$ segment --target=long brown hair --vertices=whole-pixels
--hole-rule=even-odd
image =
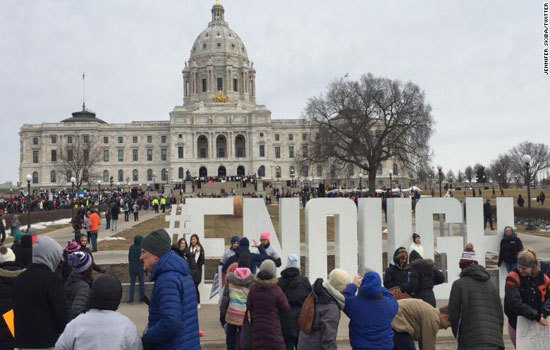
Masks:
[[[193,238],[196,238],[196,243],[197,241],[196,245],[200,247],[201,251],[204,251],[203,246],[201,245],[199,236],[196,234],[192,234],[190,239],[189,248],[193,247],[191,243]]]

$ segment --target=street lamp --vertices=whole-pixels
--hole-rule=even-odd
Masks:
[[[531,202],[530,191],[530,164],[532,157],[528,154],[524,154],[521,159],[525,165],[526,173],[527,194],[528,204],[528,216],[530,217]]]
[[[439,197],[442,197],[442,177],[443,175],[442,170],[442,166],[440,165],[437,166],[438,171],[439,187]]]
[[[359,184],[359,190],[362,194],[362,179],[363,175],[360,171],[359,176],[360,181]]]
[[[393,171],[391,168],[388,172],[390,179],[390,190],[393,194]]]
[[[27,174],[26,176],[28,193],[27,213],[27,219],[28,223],[27,232],[29,231],[30,225],[30,209],[31,195],[30,191],[31,187],[32,176],[31,174]]]

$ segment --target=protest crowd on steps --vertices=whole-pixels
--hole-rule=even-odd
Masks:
[[[542,272],[534,249],[524,249],[512,228],[506,227],[498,264],[505,263],[507,272],[504,304],[488,272],[479,262],[473,245],[468,242],[459,261],[455,262],[462,269],[459,278],[453,283],[447,306],[437,307],[433,287],[445,282],[445,276],[430,259],[425,259],[420,234],[413,234],[409,248],[397,248],[383,276],[368,268],[360,273],[334,268],[327,277],[311,281],[305,276],[298,253],[288,254],[285,262],[270,241],[270,232],[261,232],[250,238],[234,235],[220,261],[221,280],[219,310],[219,324],[225,333],[226,349],[336,349],[342,340],[336,339],[343,312],[349,319],[349,344],[354,349],[416,349],[417,344],[423,350],[436,349],[437,331],[450,327],[460,349],[504,349],[503,328],[507,327],[512,343],[516,342],[517,319],[520,315],[547,328],[550,311],[550,278]],[[94,263],[94,244],[88,249],[88,242],[97,238],[98,218],[88,215],[91,221],[86,234],[81,234],[64,247],[48,236],[32,230],[25,234],[18,230],[13,235],[15,240],[12,246],[0,245],[0,311],[2,315],[12,312],[13,323],[0,319],[0,349],[201,349],[201,331],[199,327],[200,285],[206,252],[197,235],[191,236],[189,244],[184,237],[175,244],[164,229],[157,229],[144,236],[137,235],[128,252],[130,283],[129,303],[135,300],[135,282],[139,284],[137,301],[148,304],[148,320],[146,329],[140,329],[127,317],[117,311],[122,300],[122,286],[119,279]],[[145,273],[154,287],[147,297],[144,286]]]

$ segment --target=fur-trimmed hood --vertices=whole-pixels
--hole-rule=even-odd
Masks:
[[[259,276],[254,276],[254,284],[255,284],[260,287],[268,288],[272,288],[278,285],[278,279],[275,277],[273,277],[269,279],[262,279],[257,277]]]
[[[16,277],[21,273],[25,271],[25,267],[15,262],[6,262],[1,264],[0,265],[0,278],[14,278]]]

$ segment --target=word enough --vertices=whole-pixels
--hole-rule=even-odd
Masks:
[[[362,273],[367,267],[382,274],[384,267],[382,261],[383,245],[382,222],[382,204],[380,198],[359,198],[358,205],[348,198],[316,198],[308,201],[305,210],[305,250],[300,247],[300,206],[298,198],[281,198],[279,204],[279,227],[275,230],[265,203],[262,198],[243,198],[243,236],[258,239],[260,232],[271,232],[271,244],[281,252],[283,263],[289,254],[305,255],[306,267],[305,275],[313,282],[317,278],[327,278],[327,266],[328,245],[327,238],[327,216],[334,216],[334,244],[335,266],[345,270],[351,274]],[[424,258],[433,259],[436,245],[438,254],[447,254],[447,282],[434,288],[437,299],[447,299],[453,282],[458,278],[460,272],[458,264],[465,242],[473,242],[480,265],[485,265],[486,252],[498,253],[505,225],[514,227],[513,198],[497,198],[497,235],[485,235],[483,220],[483,198],[467,198],[464,204],[454,198],[422,198],[415,205],[415,231],[421,235],[425,254]],[[212,199],[208,198],[189,198],[184,205],[173,206],[172,213],[165,218],[170,224],[168,234],[181,236],[196,233],[200,238],[208,258],[222,257],[225,247],[224,238],[207,238],[204,233],[204,215],[232,215],[234,206],[233,198]],[[394,250],[401,246],[409,247],[413,231],[413,216],[411,198],[393,198],[387,200],[388,225],[386,251],[388,255],[388,262],[392,260]],[[465,235],[442,236],[435,238],[433,214],[444,214],[445,224],[464,224]],[[504,278],[500,277],[499,282],[501,296],[504,290]],[[502,267],[498,274],[505,277],[505,271]],[[200,288],[207,292],[209,284]]]

